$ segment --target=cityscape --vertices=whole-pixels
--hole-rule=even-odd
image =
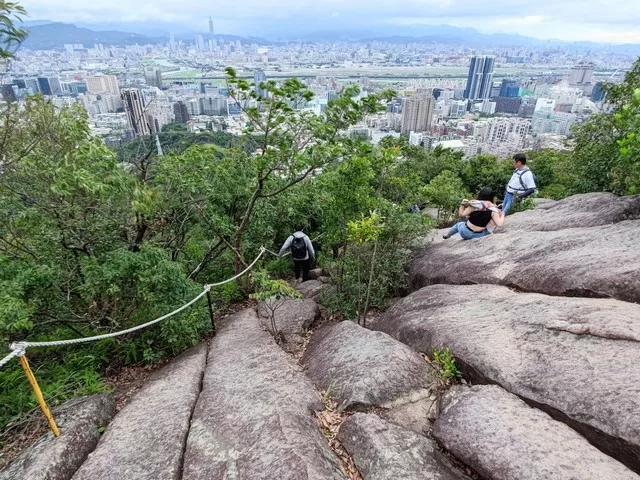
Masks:
[[[0,0],[0,480],[34,479],[83,480],[379,480],[640,480],[640,101],[640,1],[616,0],[472,2],[468,0],[365,1],[249,0],[216,5],[198,0],[126,3],[121,0]]]
[[[377,143],[386,136],[405,136],[411,144],[430,149],[441,147],[463,152],[465,158],[484,153],[505,157],[522,150],[571,148],[572,126],[607,108],[602,84],[620,81],[635,59],[634,55],[593,48],[573,48],[555,45],[470,47],[462,44],[394,40],[260,43],[217,34],[213,17],[208,18],[208,33],[194,35],[190,41],[170,35],[166,42],[128,45],[66,43],[62,48],[40,50],[23,47],[2,75],[1,91],[5,100],[21,102],[30,95],[41,94],[58,106],[78,104],[86,109],[93,134],[113,148],[140,136],[155,135],[171,123],[185,124],[189,132],[222,131],[241,135],[245,122],[242,105],[237,104],[225,82],[224,68],[231,65],[240,76],[255,83],[256,99],[251,106],[258,107],[267,94],[261,87],[262,82],[297,77],[304,81],[316,97],[301,107],[319,113],[349,84],[358,84],[362,95],[390,88],[397,93],[383,114],[371,115],[344,133]]]

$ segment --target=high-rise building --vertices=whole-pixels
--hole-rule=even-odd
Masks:
[[[76,94],[84,94],[88,93],[87,85],[86,82],[76,81],[74,82],[70,82],[69,85],[69,89],[71,93]]]
[[[261,83],[266,82],[267,78],[263,70],[259,69],[254,70],[254,75],[255,91],[256,95],[260,98],[265,98],[267,94],[267,91],[259,87]]]
[[[209,18],[209,34],[212,38],[214,35],[214,26],[213,21],[211,15]]]
[[[556,101],[552,99],[546,98],[538,98],[536,102],[534,113],[550,113],[554,111],[556,106]]]
[[[203,35],[197,35],[196,38],[196,47],[197,51],[201,52],[205,51],[205,43]]]
[[[401,133],[405,134],[412,131],[417,132],[424,132],[429,130],[431,126],[435,105],[435,100],[431,94],[422,94],[407,98],[404,104],[401,129]]]
[[[459,101],[455,100],[451,102],[451,108],[450,115],[452,118],[456,118],[463,117],[467,110],[468,106],[468,102],[465,100],[461,100]]]
[[[37,78],[29,78],[25,80],[25,88],[30,89],[32,94],[36,94],[41,92],[40,88],[40,84]]]
[[[499,95],[501,97],[505,97],[514,98],[519,96],[519,92],[520,88],[519,89],[518,81],[513,79],[503,79],[500,90]]]
[[[603,89],[604,83],[605,82],[597,82],[594,87],[591,96],[591,100],[595,102],[599,102],[604,100],[605,96],[605,93]]]
[[[497,96],[499,96],[501,88],[501,82],[493,82],[490,91],[490,96],[489,98]]]
[[[202,113],[202,107],[201,102],[197,99],[193,99],[189,100],[185,103],[187,108],[187,110],[190,116],[194,116],[201,115]]]
[[[520,107],[518,112],[518,116],[527,118],[531,118],[534,114],[536,105],[533,103],[527,102],[523,102]]]
[[[52,90],[49,81],[49,79],[44,77],[39,77],[37,78],[39,90],[43,95],[47,96],[51,96],[52,94]]]
[[[496,97],[492,100],[496,103],[496,113],[500,113],[517,114],[523,101],[518,97],[501,97]]]
[[[49,77],[48,80],[50,87],[51,91],[51,95],[59,95],[63,93],[62,85],[59,78],[57,77]]]
[[[496,103],[488,99],[484,99],[476,105],[476,106],[481,113],[490,115],[495,113],[496,109]]]
[[[159,68],[153,67],[149,67],[145,67],[144,72],[145,80],[147,85],[159,88],[162,88],[162,73]]]
[[[531,123],[529,120],[516,118],[494,118],[489,120],[488,125],[488,129],[484,140],[488,143],[498,143],[507,141],[511,137],[517,138],[519,142],[523,143],[531,128]]]
[[[208,95],[200,99],[200,103],[201,113],[204,115],[213,115],[217,116],[226,114],[227,105],[226,101],[226,97],[219,95]]]
[[[186,104],[182,101],[177,101],[179,102],[174,103],[173,108],[175,121],[179,123],[183,123],[185,124],[189,121],[190,117]]]
[[[536,134],[552,133],[558,135],[563,135],[567,136],[571,133],[571,129],[577,118],[576,114],[571,113],[553,112],[537,112],[533,114],[532,123],[532,131]]]
[[[590,63],[587,64],[580,64],[573,67],[570,74],[569,80],[569,84],[572,86],[592,85],[594,65]]]
[[[0,99],[9,102],[13,102],[17,101],[17,97],[16,93],[18,89],[17,85],[6,84],[4,85],[0,85]]]
[[[146,111],[142,93],[139,89],[133,88],[128,89],[123,89],[121,92],[121,97],[128,122],[132,130],[135,137],[143,135],[149,135],[151,132],[151,127],[148,121],[148,116],[146,115]]]
[[[117,77],[112,75],[98,75],[94,76],[86,77],[87,91],[90,94],[106,94],[119,95],[120,93]]]
[[[489,56],[473,56],[471,59],[466,88],[464,94],[464,98],[473,100],[490,98],[491,94],[491,90],[493,83],[493,75],[494,71],[495,57]]]
[[[37,80],[40,92],[44,95],[50,96],[54,95],[58,95],[63,93],[62,86],[59,78],[55,77],[38,77]]]

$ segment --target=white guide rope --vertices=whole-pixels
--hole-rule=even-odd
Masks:
[[[6,364],[14,357],[24,355],[26,349],[32,347],[42,347],[61,346],[96,341],[104,339],[111,338],[130,333],[143,329],[158,323],[179,313],[194,304],[208,293],[213,287],[220,286],[238,279],[252,269],[266,251],[265,247],[261,247],[259,255],[255,259],[246,269],[233,277],[218,283],[208,284],[204,286],[204,291],[187,303],[172,312],[151,321],[122,331],[90,337],[81,338],[66,340],[42,342],[18,342],[12,343],[10,347],[12,352],[0,361],[0,367]]]

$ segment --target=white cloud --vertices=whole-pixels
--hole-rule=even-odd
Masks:
[[[200,0],[144,0],[133,2],[122,0],[21,0],[22,5],[29,11],[31,18],[71,22],[99,23],[108,22],[153,22],[172,23],[205,29],[209,14],[224,28],[236,30],[255,24],[285,20],[314,29],[321,25],[329,26],[338,18],[342,27],[352,21],[357,25],[394,24],[445,24],[473,27],[485,33],[514,33],[541,38],[556,38],[566,40],[591,40],[611,42],[640,42],[640,1],[620,0],[536,0],[495,0],[489,3],[467,0],[405,0],[400,3],[390,0],[269,0],[246,0],[214,4]]]

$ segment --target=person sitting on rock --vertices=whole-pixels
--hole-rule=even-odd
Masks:
[[[512,162],[515,170],[506,188],[504,200],[501,209],[506,215],[510,209],[519,199],[524,198],[536,192],[536,182],[535,177],[531,171],[526,165],[527,160],[525,155],[521,153],[514,155]]]
[[[309,274],[311,263],[315,258],[315,251],[312,243],[309,237],[303,231],[303,224],[296,224],[294,233],[287,238],[279,252],[279,257],[283,256],[287,249],[291,248],[292,257],[294,261],[294,270],[296,282],[300,284],[300,278],[302,274],[302,282],[309,280]]]
[[[467,221],[462,221],[455,224],[447,234],[443,236],[444,240],[449,238],[457,233],[465,240],[476,238],[480,238],[492,232],[496,226],[502,226],[504,223],[505,214],[493,203],[495,195],[492,189],[487,187],[482,189],[477,196],[477,200],[469,200],[465,199],[461,202],[458,213],[460,217],[468,217]]]

